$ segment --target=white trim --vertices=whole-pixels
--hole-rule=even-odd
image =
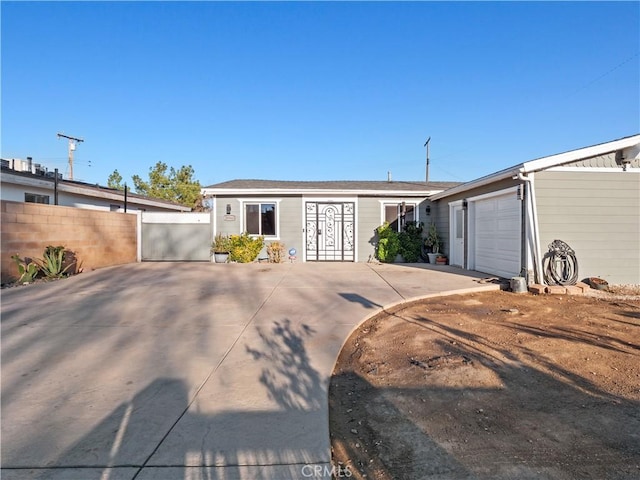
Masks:
[[[465,268],[464,255],[466,247],[466,243],[464,239],[464,235],[467,229],[465,224],[466,222],[465,213],[462,200],[458,200],[453,202],[448,202],[449,210],[449,259],[451,265],[458,266]],[[456,222],[455,213],[457,209],[461,209],[463,213],[463,238],[462,257],[459,263],[454,263],[454,256],[456,236]]]
[[[397,206],[403,202],[414,206],[415,218],[415,222],[420,222],[420,211],[419,207],[421,203],[427,200],[425,197],[420,200],[411,198],[412,199],[402,198],[391,198],[387,199],[379,199],[380,207],[380,226],[385,222],[385,205],[395,205]]]
[[[522,165],[522,173],[528,173],[545,169],[567,163],[611,153],[619,150],[632,147],[640,143],[640,134],[629,137],[593,146],[587,147],[526,162]]]
[[[601,173],[640,173],[640,168],[634,167],[627,167],[627,171],[623,171],[622,167],[601,167],[603,168],[595,167],[567,167],[559,166],[557,167],[552,167],[545,170],[551,172],[578,172]]]
[[[432,202],[455,194],[459,194],[473,189],[507,179],[517,177],[519,173],[530,173],[541,170],[545,170],[564,164],[595,157],[614,152],[623,149],[636,147],[640,142],[640,134],[629,137],[597,145],[550,156],[522,163],[499,171],[472,181],[448,189],[435,194],[431,198]]]
[[[240,235],[246,230],[244,221],[245,213],[245,206],[248,204],[256,204],[260,205],[265,204],[276,204],[276,236],[269,236],[262,234],[265,240],[273,241],[280,240],[280,204],[283,199],[275,198],[254,197],[256,198],[240,198],[236,199],[240,204],[238,217],[239,219]],[[251,236],[259,236],[254,234],[248,234]]]
[[[504,189],[472,197],[468,197],[467,200],[469,202],[473,202],[499,196],[505,195],[511,193],[517,193],[519,186],[515,186]]]

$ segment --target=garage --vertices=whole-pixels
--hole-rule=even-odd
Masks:
[[[519,275],[521,271],[521,202],[518,198],[516,189],[511,189],[489,196],[475,199],[472,203],[472,224],[474,244],[472,250],[473,269],[482,272],[508,278]]]

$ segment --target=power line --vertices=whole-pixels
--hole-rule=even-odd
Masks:
[[[577,89],[572,93],[566,96],[565,98],[569,98],[586,89],[599,81],[603,78],[609,75],[615,71],[631,61],[640,55],[640,52],[636,52],[636,53],[603,74],[597,77],[591,81],[581,87]]]

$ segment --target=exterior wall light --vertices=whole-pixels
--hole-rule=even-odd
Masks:
[[[425,209],[425,212],[427,216],[430,216],[431,214],[431,206],[429,205],[427,205]]]
[[[231,204],[227,204],[226,207],[226,214],[229,215],[231,214]]]

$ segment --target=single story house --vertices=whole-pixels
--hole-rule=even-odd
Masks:
[[[372,258],[375,250],[375,229],[386,221],[400,230],[402,221],[418,221],[426,224],[430,222],[432,207],[428,197],[459,184],[455,182],[352,181],[281,181],[259,180],[233,180],[202,188],[206,199],[213,199],[214,233],[237,234],[244,232],[256,235],[263,235],[267,243],[277,240],[284,243],[286,250],[295,249],[299,260],[306,261],[332,261],[365,262]]]
[[[640,284],[640,134],[605,143],[525,162],[432,195],[434,218],[445,243],[451,265],[504,277],[523,276],[531,283],[545,283],[549,247],[554,240],[561,240],[575,252],[579,279],[599,277],[615,284]]]
[[[295,247],[299,261],[369,261],[375,253],[375,229],[386,220],[400,230],[400,219],[436,224],[451,265],[502,277],[524,276],[528,283],[544,283],[549,247],[554,240],[561,240],[571,248],[576,259],[578,278],[599,277],[616,284],[640,284],[640,134],[605,143],[525,162],[466,183],[443,182],[315,181],[232,180],[203,188],[203,195],[212,200],[214,233],[233,234],[244,232],[264,236],[266,241],[280,240],[289,249]]]
[[[82,182],[62,179],[61,174],[55,179],[55,172],[48,171],[37,164],[17,159],[2,159],[0,171],[1,200],[47,204],[89,209],[133,213],[137,211],[163,212],[190,212],[190,208],[167,201],[148,197],[128,192],[125,199],[124,191]]]

